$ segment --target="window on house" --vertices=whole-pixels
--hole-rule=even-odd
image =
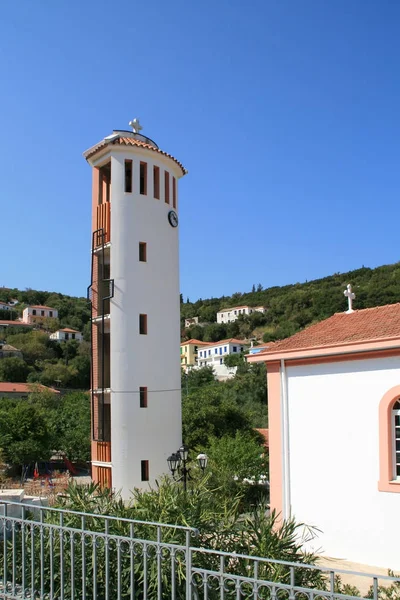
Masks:
[[[43,309],[41,312],[41,316],[45,316],[45,312]]]
[[[144,242],[139,242],[139,261],[142,262],[147,262],[147,244]]]
[[[49,316],[52,317],[53,317],[53,311],[49,311]]]
[[[146,387],[140,387],[140,408],[147,408],[148,406],[148,388]]]
[[[243,352],[243,347],[242,348],[241,346],[240,351]]]
[[[214,353],[217,354],[218,354],[218,350],[219,349],[215,348]]]
[[[139,317],[139,333],[145,335],[147,335],[147,314],[140,314]]]
[[[36,311],[34,308],[32,311],[33,316],[34,315],[36,315]]]
[[[226,354],[227,350],[227,347],[224,347],[224,351]]]
[[[141,480],[144,481],[149,481],[149,461],[147,460],[142,460],[141,463]]]
[[[203,354],[201,350],[199,354],[200,356],[202,359]]]
[[[130,193],[132,192],[132,160],[125,160],[125,192]]]
[[[211,350],[209,350],[208,353],[209,357],[211,354]]]
[[[155,166],[153,168],[153,180],[154,194],[154,198],[159,199],[160,197],[160,171],[159,167]]]
[[[235,316],[237,313],[236,309],[234,312]]]
[[[393,427],[393,472],[393,478],[399,480],[400,478],[400,398],[394,405],[392,411],[393,415],[392,419]]]
[[[224,364],[223,363],[223,359],[221,357],[220,359],[220,365]]]
[[[222,352],[222,347],[220,347],[219,349],[219,353],[221,356]]]
[[[195,346],[194,349],[194,350],[195,355],[198,351],[198,346]]]
[[[235,346],[233,346],[232,349],[233,352],[237,352],[237,347]]]
[[[140,162],[140,194],[145,195],[147,195],[147,163],[143,162]]]
[[[165,194],[165,203],[169,204],[170,203],[169,184],[169,173],[166,171],[165,170],[164,176]]]
[[[172,179],[173,197],[173,208],[176,209],[176,179],[174,176]]]
[[[69,338],[69,334],[67,333],[65,333],[64,338],[66,340],[70,339]]]
[[[74,332],[71,336],[72,339],[75,339],[76,338],[76,334]]]

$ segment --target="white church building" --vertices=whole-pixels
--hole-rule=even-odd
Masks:
[[[249,362],[266,362],[268,386],[271,508],[285,518],[294,517],[297,521],[318,527],[321,533],[309,544],[310,549],[323,551],[326,555],[369,565],[400,570],[400,303],[379,307],[352,311],[351,301],[354,297],[350,288],[345,294],[349,296],[349,310],[331,317],[273,345],[269,350],[247,357]]]

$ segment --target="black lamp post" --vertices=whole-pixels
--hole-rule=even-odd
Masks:
[[[189,461],[189,448],[187,445],[183,444],[177,451],[169,456],[167,460],[168,465],[173,477],[175,478],[175,472],[179,475],[177,481],[183,481],[184,490],[186,493],[187,487],[187,481],[191,479],[190,472],[190,467],[186,467]],[[202,453],[197,456],[198,465],[202,469],[203,473],[207,465],[208,459],[206,454]]]

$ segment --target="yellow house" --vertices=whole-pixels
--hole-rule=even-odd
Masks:
[[[205,346],[209,344],[209,342],[203,342],[199,340],[193,339],[180,343],[180,347],[181,363],[181,368],[187,369],[188,367],[197,365],[198,349],[201,346]]]

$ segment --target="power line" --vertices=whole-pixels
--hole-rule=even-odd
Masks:
[[[140,390],[115,390],[111,389],[110,392],[116,394],[128,394],[126,393],[133,394],[140,394]],[[174,389],[169,389],[151,390],[147,390],[147,393],[151,393],[168,392],[182,391],[182,388],[172,388]],[[107,393],[109,392],[104,392]]]

